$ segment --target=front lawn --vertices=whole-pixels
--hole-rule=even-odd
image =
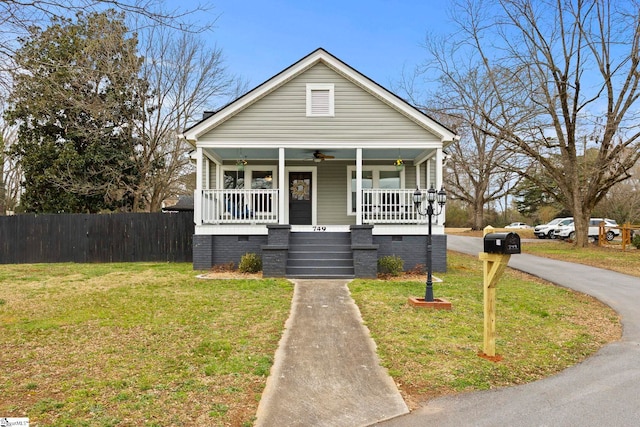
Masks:
[[[87,264],[5,265],[0,267],[0,416],[29,417],[32,425],[78,426],[154,425],[158,426],[177,425],[252,425],[257,407],[290,306],[293,288],[289,282],[282,280],[201,280],[196,278],[191,264],[137,264]]]
[[[33,425],[74,426],[176,425],[251,426],[289,310],[294,286],[284,280],[198,280],[190,264],[139,263],[135,264],[88,264],[0,265],[0,416],[29,417]],[[435,295],[452,301],[453,311],[433,311],[408,307],[408,296],[424,296],[424,277],[402,281],[356,280],[348,286],[376,343],[381,358],[412,408],[429,396],[519,384],[553,374],[585,358],[606,343],[619,338],[621,330],[616,313],[589,297],[550,285],[517,272],[507,271],[498,285],[496,350],[504,359],[496,364],[476,356],[482,347],[482,263],[473,257],[449,253],[449,272],[439,275],[445,282],[435,284]]]
[[[498,364],[477,356],[483,345],[483,296],[482,263],[475,257],[448,252],[448,273],[436,275],[444,280],[434,284],[434,296],[444,298],[453,303],[453,311],[441,311],[410,307],[407,303],[408,296],[424,297],[425,282],[357,280],[350,285],[351,292],[377,345],[379,355],[411,407],[416,407],[420,402],[432,397],[464,391],[481,390],[530,382],[553,374],[586,358],[606,343],[620,338],[621,328],[616,312],[591,297],[548,284],[519,272],[507,270],[498,283],[497,289],[496,352],[503,358]]]
[[[530,242],[523,243],[523,248],[524,252],[534,255],[556,259],[571,262],[580,263],[596,267],[607,269],[634,276],[640,277],[640,251],[630,244],[624,252],[619,245],[615,244],[616,242],[599,246],[595,244],[591,244],[584,248],[576,248],[572,243],[564,241],[550,241],[547,240],[534,243]]]

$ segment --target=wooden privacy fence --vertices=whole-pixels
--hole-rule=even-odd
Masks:
[[[0,264],[75,262],[79,263],[96,262],[129,262],[152,261],[192,262],[192,237],[194,233],[193,212],[188,212],[174,213],[71,214],[46,214],[40,215],[30,214],[0,217]]]

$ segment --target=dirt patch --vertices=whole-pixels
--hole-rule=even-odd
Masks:
[[[261,272],[252,274],[250,273],[244,273],[237,271],[210,271],[199,275],[198,278],[205,279],[229,280],[248,279],[254,279],[252,280],[262,279],[263,277]]]

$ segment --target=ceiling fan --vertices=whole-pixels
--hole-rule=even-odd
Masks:
[[[323,153],[318,150],[315,150],[313,153],[313,161],[315,162],[319,162],[323,161],[327,159],[334,159],[335,157],[336,156],[327,155]]]

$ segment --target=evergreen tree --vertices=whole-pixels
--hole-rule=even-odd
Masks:
[[[12,148],[12,155],[16,156],[24,172],[24,193],[21,200],[23,210],[33,212],[96,212],[108,210],[133,210],[133,187],[139,174],[136,158],[137,135],[134,130],[144,114],[142,106],[147,92],[145,83],[138,77],[142,61],[137,55],[137,39],[135,35],[129,35],[121,14],[109,11],[87,15],[78,14],[76,20],[56,19],[50,27],[44,30],[33,28],[14,57],[18,66],[13,76],[15,83],[6,117],[9,121],[18,125],[18,141]]]

